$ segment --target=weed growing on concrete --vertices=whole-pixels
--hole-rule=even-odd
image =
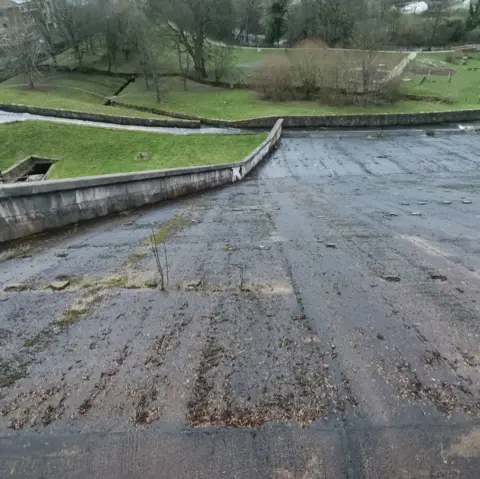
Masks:
[[[143,252],[135,251],[137,252],[133,252],[129,257],[128,256],[127,263],[132,264],[136,264],[138,263],[145,258],[146,254]]]
[[[6,286],[4,289],[5,292],[21,292],[31,290],[33,287],[33,285],[25,282],[26,283],[12,283]]]
[[[17,363],[15,360],[13,363],[9,359],[9,361],[0,358],[0,388],[12,386],[16,381],[26,376],[27,373],[26,364],[22,362]]]
[[[164,241],[170,236],[180,231],[192,223],[181,215],[176,215],[168,221],[162,224],[160,228],[156,232],[152,227],[152,235],[157,244],[158,244]],[[148,243],[151,243],[152,236],[148,239]]]
[[[60,318],[55,321],[55,325],[58,329],[63,330],[67,329],[76,322],[82,315],[87,313],[87,309],[81,309],[67,308],[64,312]]]
[[[107,286],[116,287],[125,287],[127,283],[127,281],[126,277],[122,276],[109,276],[111,277],[106,277],[101,280],[100,279],[100,284]]]
[[[169,281],[169,277],[168,262],[166,246],[164,236],[162,240],[163,245],[164,261],[165,265],[162,265],[162,262],[158,248],[158,233],[156,233],[152,227],[152,235],[150,238],[150,243],[153,256],[154,255],[157,267],[157,270],[160,276],[160,282],[161,290],[164,291],[168,285]]]
[[[2,252],[0,252],[0,262],[8,261],[8,260],[20,257],[26,256],[29,250],[30,250],[30,246],[28,245],[21,245],[20,247],[14,248],[9,249]]]
[[[63,313],[61,317],[54,321],[53,325],[57,330],[62,331],[68,329],[72,325],[76,323],[81,317],[89,312],[93,307],[97,303],[102,299],[101,295],[97,294],[89,295],[76,299]]]
[[[40,331],[33,336],[25,340],[23,346],[30,349],[40,350],[48,346],[52,340],[55,334],[50,325],[48,327]]]

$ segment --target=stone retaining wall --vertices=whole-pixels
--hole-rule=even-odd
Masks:
[[[401,126],[426,125],[461,122],[480,121],[480,109],[468,110],[458,110],[435,112],[405,113],[356,114],[340,115],[300,116],[276,116],[264,117],[241,120],[224,120],[207,118],[129,104],[112,100],[111,105],[182,119],[198,120],[205,125],[223,128],[271,128],[279,118],[283,118],[283,128],[321,128],[325,127],[342,128],[386,127]]]
[[[0,110],[15,113],[27,113],[35,115],[47,116],[77,120],[137,126],[160,127],[200,128],[200,123],[198,120],[190,119],[181,120],[177,119],[168,120],[153,118],[143,118],[112,115],[82,112],[59,109],[43,108],[17,104],[6,104],[0,103]],[[112,108],[112,113],[115,111]]]
[[[242,161],[235,163],[205,166],[89,177],[73,179],[10,184],[0,187],[0,242],[8,241],[85,220],[139,207],[145,205],[241,180],[261,161],[265,158],[280,139],[282,131],[282,121],[278,120],[267,139]]]

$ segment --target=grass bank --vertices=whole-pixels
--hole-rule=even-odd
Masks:
[[[50,72],[42,75],[36,83],[36,88],[32,90],[25,83],[23,76],[16,76],[0,84],[0,103],[14,103],[37,107],[62,109],[92,113],[97,113],[113,115],[120,115],[134,117],[154,117],[156,115],[132,111],[128,109],[113,109],[103,105],[103,98],[111,94],[124,83],[125,79],[99,75],[89,75],[77,73],[62,73]]]
[[[241,160],[266,138],[266,134],[226,135],[203,135],[199,134],[182,136],[175,135],[60,124],[37,121],[27,121],[0,125],[0,169],[5,169],[22,159],[33,154],[57,160],[49,175],[51,179],[118,173],[231,162]],[[141,156],[147,159],[137,159]]]
[[[473,53],[465,53],[472,58],[465,59],[465,64],[461,64],[462,54],[430,53],[419,54],[412,67],[412,74],[408,74],[409,82],[404,82],[402,89],[408,93],[426,96],[434,96],[445,99],[453,107],[462,109],[467,108],[480,108],[480,55]],[[445,59],[454,57],[455,63],[447,62]],[[447,71],[452,71],[451,76]]]
[[[187,82],[187,90],[183,91],[183,82],[178,79],[168,79],[163,84],[162,102],[156,102],[154,91],[146,91],[144,84],[140,79],[136,83],[128,86],[119,97],[122,102],[203,117],[230,120],[236,120],[267,116],[296,115],[313,115],[377,113],[406,113],[452,109],[452,105],[419,101],[401,101],[391,104],[368,106],[333,106],[323,105],[315,101],[295,101],[277,102],[262,100],[256,92],[246,90],[226,89],[212,87],[191,82]]]
[[[253,91],[217,88],[188,81],[187,90],[183,89],[183,82],[178,78],[163,78],[161,82],[161,100],[158,104],[153,90],[147,91],[142,77],[130,85],[119,95],[120,101],[137,105],[197,116],[229,120],[245,119],[264,116],[396,113],[409,113],[480,108],[480,56],[474,55],[465,65],[445,63],[445,53],[429,53],[420,53],[412,68],[405,74],[411,81],[401,83],[401,93],[444,99],[448,101],[426,99],[422,101],[404,100],[389,104],[366,106],[328,106],[316,101],[299,101],[277,102],[263,100]],[[105,107],[102,103],[102,97],[111,94],[123,80],[106,76],[71,73],[46,76],[39,81],[39,88],[35,91],[26,90],[22,79],[18,77],[0,84],[0,101],[99,113],[133,116],[152,117],[152,114],[120,108]],[[262,49],[234,47],[234,61],[236,65],[243,65],[244,73],[243,78],[247,78],[253,67],[247,66],[261,63],[267,55],[288,55],[291,50],[279,49]],[[449,75],[431,75],[423,81],[426,61],[436,64],[445,69],[452,68],[456,73],[449,79]],[[404,57],[403,53],[378,53],[377,63],[387,70]],[[98,54],[84,59],[85,65],[107,70],[105,56],[99,47]],[[127,61],[121,57],[115,70],[139,71],[134,55]],[[355,57],[355,51],[328,50],[327,60],[341,54],[352,57],[352,64]],[[74,66],[74,61],[67,51],[59,57],[59,63]],[[175,59],[170,58],[165,67],[171,71],[176,69]]]

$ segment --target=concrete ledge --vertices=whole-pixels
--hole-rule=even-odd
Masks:
[[[54,117],[78,120],[137,126],[162,127],[196,128],[200,128],[200,122],[197,120],[186,119],[181,121],[177,119],[168,120],[152,118],[143,118],[101,114],[58,109],[43,108],[17,104],[6,104],[0,103],[0,110],[16,113],[27,113],[37,115]]]
[[[43,181],[0,186],[0,242],[12,240],[81,221],[107,215],[195,192],[242,180],[258,163],[264,159],[279,141],[282,133],[282,120],[278,120],[265,141],[240,162],[196,167],[149,171],[61,180]]]
[[[275,116],[263,117],[240,120],[224,120],[207,118],[130,104],[112,100],[110,105],[187,120],[196,120],[205,125],[223,128],[272,128],[277,120],[283,119],[283,128],[321,128],[325,127],[346,128],[387,127],[421,125],[476,121],[480,120],[480,109],[464,110],[454,110],[435,112],[364,114],[332,115],[308,116]]]

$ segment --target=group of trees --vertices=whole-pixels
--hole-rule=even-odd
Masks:
[[[475,4],[473,0],[472,0],[469,6],[468,16],[466,22],[466,27],[467,31],[472,31],[480,27],[480,0],[477,0]]]
[[[70,49],[80,67],[87,52],[94,53],[101,43],[110,70],[120,58],[136,57],[147,83],[152,79],[158,91],[158,74],[169,55],[177,53],[179,71],[205,77],[210,74],[216,78],[223,75],[230,50],[218,47],[221,43],[250,42],[252,34],[263,34],[266,44],[274,45],[284,41],[291,46],[310,38],[321,39],[324,45],[369,49],[395,44],[403,46],[417,45],[426,46],[460,41],[468,34],[473,35],[480,30],[480,0],[473,0],[465,21],[448,19],[451,0],[426,0],[430,10],[424,15],[402,15],[397,0],[256,0],[29,0],[27,15],[19,31],[12,32],[9,43],[9,62],[16,71],[24,71],[31,86],[39,59],[49,56],[56,65],[55,55],[59,47]]]
[[[480,41],[480,0],[472,0],[466,20],[459,15],[454,15],[454,0],[426,0],[429,9],[421,15],[414,14],[406,15],[402,14],[402,6],[408,2],[397,0],[377,0],[373,2],[362,0],[299,0],[291,3],[285,18],[284,34],[291,45],[306,38],[322,38],[328,46],[353,47],[358,31],[367,30],[373,23],[381,27],[384,46],[419,47],[441,46],[461,42],[470,41],[475,42]],[[284,0],[272,0],[279,3]]]
[[[207,60],[212,59],[213,75],[221,76],[226,55],[231,50],[218,47],[220,41],[233,41],[236,30],[248,35],[256,23],[254,12],[256,4],[253,0],[177,0],[50,0],[46,9],[46,0],[30,0],[28,13],[17,29],[11,31],[11,38],[8,44],[10,67],[17,72],[24,72],[32,86],[37,64],[41,59],[49,55],[56,66],[56,52],[60,49],[70,49],[80,68],[87,52],[94,54],[100,45],[105,53],[109,71],[122,56],[128,61],[131,55],[136,57],[147,83],[152,77],[158,91],[158,74],[166,60],[171,61],[172,52],[177,53],[180,70],[187,73],[191,65],[195,74],[200,77],[207,77]],[[236,23],[236,13],[242,19]]]

